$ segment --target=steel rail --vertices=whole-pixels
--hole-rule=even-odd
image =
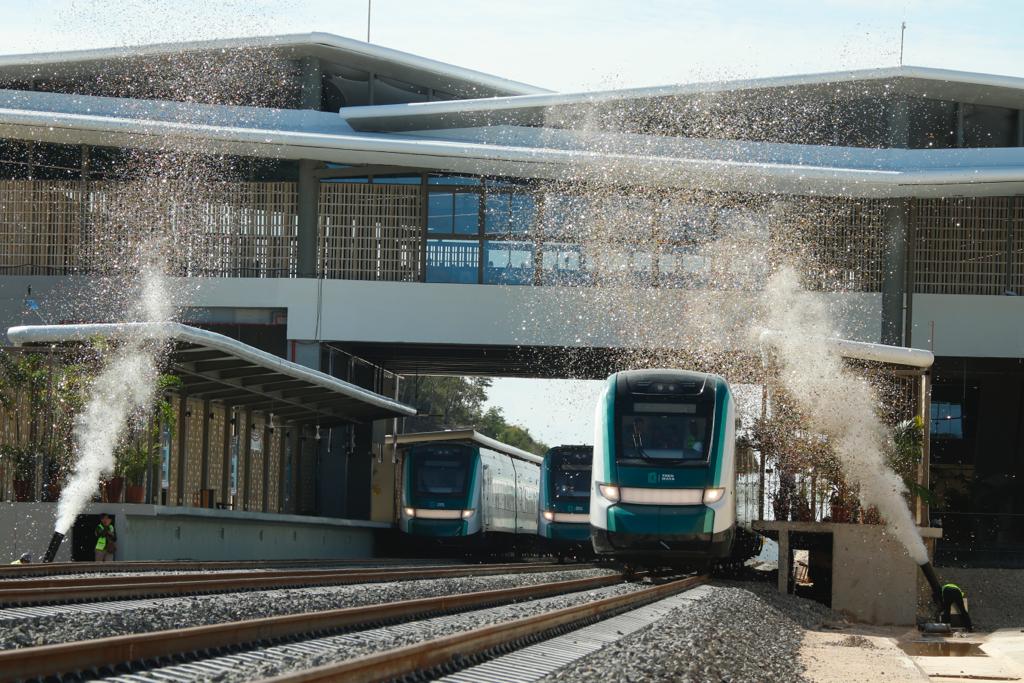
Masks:
[[[622,573],[514,588],[483,591],[308,613],[303,613],[210,625],[0,651],[0,683],[76,675],[82,672],[111,672],[130,664],[252,646],[261,643],[276,642],[314,634],[326,634],[376,624],[403,621],[439,614],[476,609],[523,600],[598,588],[618,583],[624,579]]]
[[[401,558],[367,558],[365,559],[328,559],[225,561],[144,561],[35,563],[22,565],[0,565],[0,585],[9,578],[70,574],[93,573],[174,570],[190,571],[264,568],[339,567],[361,564],[399,564],[409,560]]]
[[[0,581],[0,594],[5,590],[66,587],[117,586],[161,582],[165,581],[222,580],[256,577],[266,579],[272,579],[296,576],[327,575],[335,574],[339,575],[376,570],[385,570],[389,572],[408,570],[431,570],[477,568],[488,566],[517,567],[534,566],[541,563],[522,563],[518,564],[506,563],[489,565],[477,564],[436,564],[374,565],[368,562],[366,566],[342,568],[321,567],[314,569],[277,569],[253,571],[256,567],[249,570],[227,570],[214,573],[206,572],[188,572],[172,573],[150,572],[119,576],[95,577],[48,577],[31,579],[9,579]]]
[[[6,588],[0,583],[0,606],[6,607],[170,596],[303,587],[385,582],[395,580],[413,580],[544,572],[549,571],[563,571],[565,567],[549,563],[532,564],[472,565],[437,568],[365,568],[312,572],[301,572],[294,575],[277,577],[263,577],[262,573],[228,577],[204,575],[184,580],[158,580],[164,577],[147,577],[149,581],[111,585],[112,576],[101,580],[105,583],[91,583],[67,586]],[[577,565],[578,569],[591,565]]]
[[[262,683],[304,683],[338,681],[349,683],[374,683],[393,680],[419,673],[463,668],[473,663],[478,656],[544,639],[551,633],[580,623],[609,617],[692,588],[707,581],[706,575],[676,580],[647,589],[485,627],[387,651],[265,679]]]

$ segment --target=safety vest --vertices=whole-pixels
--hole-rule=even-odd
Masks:
[[[961,596],[964,596],[964,591],[957,585],[953,583],[948,583],[942,586],[942,590],[944,591],[948,588],[951,588],[957,590]]]
[[[108,539],[106,535],[102,535],[97,538],[97,542],[95,548],[96,551],[105,551],[108,543]],[[106,530],[110,533],[114,533],[114,527],[112,523]],[[99,524],[96,529],[101,532],[105,531],[104,525]]]

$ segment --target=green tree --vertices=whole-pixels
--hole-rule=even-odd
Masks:
[[[481,433],[513,446],[541,455],[548,447],[534,438],[526,428],[507,423],[500,408],[492,407],[485,411],[484,407],[491,382],[489,378],[444,377],[440,376],[411,376],[403,381],[400,397],[402,401],[417,408],[419,416],[406,419],[404,432],[434,431],[448,429],[473,428]]]

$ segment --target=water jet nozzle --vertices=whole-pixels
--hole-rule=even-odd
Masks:
[[[65,535],[55,530],[49,542],[49,545],[43,558],[43,563],[52,563],[61,544],[65,537]]]
[[[941,608],[942,606],[942,588],[931,562],[926,562],[920,565],[921,569],[927,580],[932,590],[933,601]]]

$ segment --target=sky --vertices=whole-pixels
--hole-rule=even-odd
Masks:
[[[901,23],[906,22],[904,64],[1024,77],[1024,42],[1018,38],[1024,22],[1024,2],[925,0],[693,0],[440,0],[372,0],[371,42],[554,90],[573,91],[893,66],[899,63]],[[0,0],[0,53],[43,52],[187,40],[320,31],[366,40],[368,1],[186,0]],[[593,404],[602,383],[508,379],[495,381],[489,402],[502,408],[507,418],[527,427],[546,443],[590,443]]]

